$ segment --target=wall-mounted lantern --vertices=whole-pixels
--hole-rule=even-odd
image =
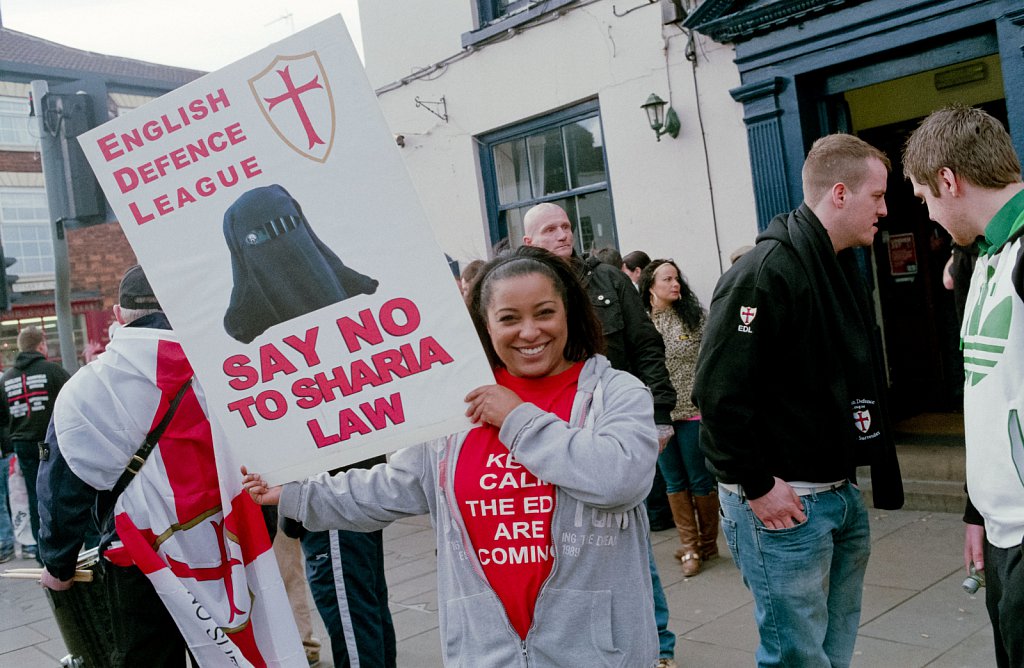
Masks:
[[[642,107],[646,113],[650,127],[655,130],[658,142],[663,134],[667,134],[673,138],[677,138],[681,126],[679,118],[674,109],[669,105],[666,110],[667,103],[656,94],[652,93]]]

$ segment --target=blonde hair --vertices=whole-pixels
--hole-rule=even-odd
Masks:
[[[853,192],[857,192],[869,174],[869,159],[879,159],[885,166],[887,171],[891,170],[891,163],[882,151],[855,136],[847,134],[834,134],[819,138],[814,142],[805,160],[802,171],[804,201],[809,204],[817,204],[838,183],[842,183]]]
[[[17,338],[17,344],[19,352],[35,351],[45,339],[45,333],[35,326],[28,326],[20,331]]]

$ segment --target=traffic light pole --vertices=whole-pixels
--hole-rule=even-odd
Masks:
[[[54,302],[60,348],[63,367],[72,375],[79,367],[73,332],[73,318],[70,300],[70,272],[67,241],[65,237],[64,220],[59,214],[68,210],[68,198],[60,140],[60,129],[59,124],[51,131],[47,127],[45,99],[49,89],[46,80],[35,80],[30,83],[34,110],[38,123],[41,159],[51,221],[51,230],[53,242],[55,275]]]

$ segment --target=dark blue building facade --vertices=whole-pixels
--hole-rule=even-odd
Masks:
[[[774,215],[796,207],[802,199],[800,172],[805,153],[816,138],[834,132],[850,132],[885,150],[894,163],[887,196],[889,212],[872,247],[862,253],[864,272],[873,290],[896,418],[959,409],[962,389],[962,363],[958,348],[959,330],[951,293],[942,287],[941,272],[950,252],[950,238],[931,221],[902,176],[900,153],[907,136],[927,113],[953,102],[981,106],[1006,123],[1020,155],[1024,156],[1024,1],[1015,0],[703,0],[685,20],[684,26],[733,47],[742,85],[729,92],[743,105],[759,229],[763,229]]]

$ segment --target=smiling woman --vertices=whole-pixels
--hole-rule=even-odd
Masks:
[[[512,375],[522,377],[541,377],[559,373],[569,368],[572,364],[563,357],[568,331],[564,306],[550,279],[542,274],[534,273],[502,281],[493,287],[487,310],[487,329],[496,353]]]
[[[387,464],[268,489],[261,476],[244,471],[246,488],[257,503],[280,503],[280,512],[312,529],[376,530],[399,518],[431,512],[438,548],[438,609],[445,665],[501,666],[527,663],[538,668],[572,665],[653,665],[659,655],[649,569],[648,524],[643,502],[650,487],[658,448],[650,391],[629,373],[615,371],[600,353],[600,324],[569,262],[541,248],[524,247],[483,267],[469,298],[472,318],[495,372],[496,383],[469,392],[467,414],[479,427],[442,439],[397,451]]]
[[[468,300],[472,318],[492,366],[506,368],[513,376],[548,376],[561,363],[579,362],[603,350],[603,339],[599,323],[585,291],[567,262],[540,248],[524,246],[513,255],[494,261],[482,269]],[[544,343],[541,350],[533,350]]]

